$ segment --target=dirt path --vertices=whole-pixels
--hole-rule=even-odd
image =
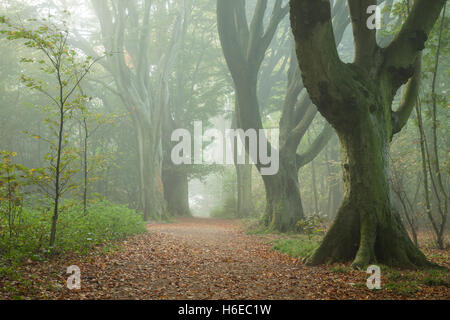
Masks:
[[[273,299],[293,298],[302,299],[307,297],[306,290],[300,290],[302,282],[307,290],[309,280],[303,281],[299,277],[297,261],[286,256],[275,253],[261,240],[255,237],[244,235],[234,221],[202,219],[180,219],[177,223],[152,225],[148,226],[150,233],[143,237],[138,237],[128,242],[125,251],[120,253],[120,258],[113,257],[113,260],[122,262],[108,267],[102,272],[97,273],[95,277],[105,290],[101,290],[104,298],[123,299],[134,298],[153,299]],[[85,298],[94,298],[88,292]]]
[[[68,258],[45,265],[24,267],[35,277],[34,289],[29,293],[33,298],[46,299],[366,299],[399,298],[386,292],[371,292],[364,285],[367,275],[363,272],[338,273],[322,267],[308,267],[285,255],[271,250],[269,245],[263,240],[255,236],[246,235],[235,221],[203,219],[192,219],[182,219],[172,224],[152,224],[148,226],[149,233],[134,237],[122,243],[122,249],[109,255],[95,253],[81,258]],[[78,265],[81,270],[81,290],[70,291],[65,287],[67,276],[65,272],[68,265]]]

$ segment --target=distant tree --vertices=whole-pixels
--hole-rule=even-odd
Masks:
[[[282,0],[271,1],[272,7],[267,0],[256,1],[251,21],[247,22],[246,10],[247,2],[238,0],[218,0],[217,7],[218,28],[224,54],[233,79],[236,93],[235,104],[237,129],[263,129],[262,113],[259,99],[264,100],[265,93],[262,89],[270,92],[270,86],[262,79],[262,88],[258,87],[258,76],[261,70],[264,75],[270,74],[274,69],[269,61],[269,68],[263,65],[269,46],[275,37],[278,27],[288,13],[288,5],[284,5]],[[272,228],[281,231],[293,230],[298,220],[302,219],[304,215],[300,194],[298,176],[298,170],[313,160],[325,146],[334,132],[328,124],[312,143],[309,148],[301,153],[297,153],[299,145],[317,114],[317,110],[309,98],[303,85],[294,50],[290,50],[287,54],[282,70],[288,69],[288,79],[287,88],[281,109],[279,149],[280,161],[280,171],[274,176],[262,176],[266,192],[266,210],[263,223]],[[334,1],[335,6],[333,11],[336,25],[336,38],[339,43],[349,22],[345,12],[345,5],[340,1]],[[259,170],[264,166],[256,160],[256,166]],[[282,62],[282,56],[278,56],[278,61],[275,65]],[[269,60],[273,59],[269,54]]]
[[[92,0],[91,3],[100,24],[101,38],[96,42],[114,55],[103,61],[102,65],[112,78],[113,85],[103,84],[120,99],[132,119],[138,148],[139,188],[139,208],[143,211],[146,220],[153,218],[164,218],[167,214],[167,204],[164,195],[162,176],[163,159],[162,140],[164,116],[168,111],[171,101],[169,80],[174,71],[176,62],[181,50],[181,46],[192,7],[191,1],[176,2],[164,1],[156,3],[148,0],[142,1]],[[86,53],[96,57],[95,45],[85,38],[80,36],[73,39],[74,43]]]

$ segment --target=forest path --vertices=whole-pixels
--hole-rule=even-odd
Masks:
[[[307,266],[288,256],[272,250],[266,239],[252,235],[247,235],[238,221],[192,218],[182,218],[173,223],[147,225],[148,233],[137,235],[119,243],[116,250],[103,254],[111,246],[101,247],[84,256],[74,255],[61,256],[52,261],[39,264],[35,263],[22,266],[28,282],[23,287],[17,283],[10,283],[22,291],[23,298],[44,299],[215,299],[221,300],[232,299],[286,299],[290,300],[307,299],[399,299],[406,298],[385,290],[368,290],[365,284],[368,276],[364,271],[352,271],[340,272],[323,266],[317,267]],[[66,272],[67,266],[77,265],[81,272],[81,290],[70,290],[65,286],[69,276]],[[448,298],[449,288],[431,287],[420,293],[422,298]]]
[[[98,259],[91,259],[79,266],[82,273],[82,291],[70,291],[66,289],[60,298],[93,299],[321,299],[370,298],[376,298],[365,288],[351,286],[354,278],[350,279],[344,274],[329,271],[325,268],[305,266],[295,259],[272,250],[267,242],[259,237],[248,235],[244,232],[237,221],[193,218],[182,218],[173,223],[147,225],[150,233],[134,237],[122,243],[122,250]],[[361,281],[365,281],[366,274],[361,271]]]
[[[237,299],[304,299],[311,290],[312,275],[301,274],[297,260],[270,250],[270,246],[257,237],[246,235],[240,228],[237,221],[194,218],[183,218],[174,223],[148,225],[149,234],[125,242],[124,251],[120,252],[116,264],[106,269],[95,277],[105,290],[98,288],[107,298],[120,299]]]

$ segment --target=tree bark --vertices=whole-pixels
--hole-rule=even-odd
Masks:
[[[300,191],[298,178],[295,152],[289,156],[284,152],[280,152],[280,165],[278,173],[272,176],[263,176],[266,193],[266,211],[264,217],[264,221],[265,225],[274,230],[285,232],[294,230],[297,222],[304,218],[304,214]]]
[[[412,243],[402,223],[399,214],[391,207],[391,197],[389,179],[389,141],[386,137],[386,130],[370,119],[372,115],[367,115],[366,119],[360,119],[360,125],[345,132],[339,133],[343,165],[345,194],[343,202],[334,222],[318,250],[314,254],[308,262],[313,265],[328,262],[347,261],[353,259],[353,267],[363,267],[371,263],[380,262],[389,265],[408,267],[428,265],[426,258]]]
[[[167,161],[165,161],[163,167],[163,173],[162,177],[164,188],[164,193],[165,199],[167,203],[167,210],[170,215],[180,217],[190,216],[189,200],[188,177],[186,172],[183,168],[175,167],[171,164],[167,164]]]
[[[160,136],[152,137],[150,132],[144,129],[144,136],[140,144],[140,157],[141,161],[140,170],[141,192],[141,199],[144,215],[144,219],[147,221],[151,219],[163,219],[166,215],[166,205],[164,197],[164,190],[162,180],[162,156],[159,151],[160,147]]]
[[[138,150],[139,180],[139,207],[143,210],[145,219],[162,218],[167,214],[166,209],[162,179],[162,131],[163,113],[169,104],[169,86],[168,82],[181,46],[182,33],[186,30],[184,26],[189,15],[190,2],[169,3],[175,7],[180,6],[180,12],[176,17],[171,28],[167,30],[158,29],[156,32],[169,39],[167,47],[161,47],[153,63],[149,55],[151,40],[151,22],[153,14],[165,14],[168,8],[160,5],[155,7],[152,1],[133,2],[119,1],[111,2],[99,0],[91,0],[92,5],[100,22],[103,44],[107,53],[115,53],[110,55],[101,63],[108,72],[113,76],[116,89],[107,85],[108,89],[118,96],[131,116],[136,131]],[[77,43],[87,54],[96,57],[97,53],[89,43],[80,36]],[[152,65],[157,67],[156,72],[148,73]],[[128,37],[133,33],[133,41]],[[128,62],[126,57],[131,58]]]
[[[332,26],[330,5],[328,1],[291,0],[291,23],[296,43],[297,55],[304,83],[313,101],[323,116],[333,125],[340,139],[344,178],[345,197],[336,218],[320,246],[309,259],[308,263],[314,265],[328,262],[353,260],[353,266],[359,268],[375,262],[410,268],[429,265],[425,257],[411,242],[398,214],[392,207],[389,179],[389,145],[392,138],[406,124],[414,105],[420,78],[420,55],[428,35],[437,19],[445,1],[416,0],[409,16],[395,39],[384,50],[376,45],[376,30],[369,30],[364,19],[366,6],[376,4],[375,0],[348,0],[355,41],[355,62],[345,65],[338,56]],[[403,102],[397,110],[392,110],[392,104],[395,93],[405,82],[409,82]]]
[[[238,196],[237,201],[237,217],[242,218],[248,217],[252,213],[253,209],[252,196],[252,164],[235,164],[236,171],[237,183]]]

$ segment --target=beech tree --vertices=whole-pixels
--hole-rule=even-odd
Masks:
[[[238,0],[218,0],[217,5],[217,13],[219,33],[225,58],[229,67],[234,82],[236,95],[236,127],[244,130],[253,129],[259,130],[263,128],[259,98],[265,95],[258,92],[258,76],[267,51],[280,23],[288,13],[288,5],[283,5],[283,1],[279,0],[274,1],[271,11],[267,0],[257,0],[251,22],[248,23],[246,15],[246,2]],[[266,211],[264,219],[265,226],[281,231],[293,230],[297,222],[303,218],[304,214],[299,189],[298,170],[316,157],[325,146],[333,132],[331,126],[326,126],[311,145],[309,149],[300,154],[297,153],[298,146],[308,129],[317,114],[317,110],[310,100],[302,83],[295,52],[293,50],[289,60],[288,75],[288,83],[280,121],[280,139],[279,143],[280,165],[279,173],[272,176],[262,176],[266,192]],[[346,15],[345,4],[339,1],[334,1],[333,12],[336,22],[336,38],[339,43],[349,22]],[[270,90],[263,81],[263,87],[266,92]],[[256,167],[260,170],[262,165],[256,161]],[[265,19],[268,11],[269,18]]]
[[[139,201],[139,206],[147,220],[153,217],[161,218],[167,213],[162,178],[163,155],[162,150],[162,125],[165,111],[169,105],[169,78],[180,50],[180,44],[183,33],[187,30],[184,26],[192,8],[190,2],[174,3],[163,2],[156,5],[151,1],[106,1],[92,0],[91,3],[100,23],[101,31],[101,37],[99,44],[111,55],[101,64],[112,76],[114,86],[103,84],[119,98],[131,116],[136,132],[138,151],[139,183],[140,196]],[[74,41],[78,47],[91,56],[97,55],[93,46],[81,36]],[[158,28],[154,28],[152,19],[159,19]],[[158,41],[158,50],[151,51],[152,46]]]
[[[374,0],[349,0],[348,5],[353,28],[355,54],[354,63],[343,63],[339,58],[333,33],[330,3],[326,0],[291,0],[291,24],[296,43],[297,56],[305,87],[320,112],[335,129],[340,139],[344,177],[345,196],[336,218],[320,246],[307,262],[314,265],[328,262],[353,260],[353,267],[361,267],[374,262],[411,268],[428,265],[427,259],[412,243],[396,211],[392,209],[389,179],[389,146],[391,140],[406,124],[415,104],[420,78],[421,54],[428,36],[444,5],[445,0],[415,0],[407,19],[394,39],[384,49],[378,45],[376,39],[376,29],[367,28],[367,8],[378,3]],[[401,105],[396,110],[392,110],[392,102],[399,88],[408,83]]]
[[[201,121],[204,130],[213,125],[209,120],[223,112],[224,98],[225,94],[221,94],[230,90],[225,73],[222,66],[222,53],[216,32],[214,32],[216,21],[215,14],[215,4],[205,0],[190,1],[192,12],[188,11],[184,20],[179,43],[180,51],[174,64],[174,68],[170,75],[169,87],[170,97],[168,107],[164,109],[162,126],[163,136],[163,162],[162,179],[168,212],[175,216],[186,216],[190,215],[188,182],[194,179],[204,177],[217,170],[217,166],[201,165],[175,165],[171,158],[172,151],[178,142],[172,141],[172,134],[176,129],[183,128],[193,132],[194,121]]]

